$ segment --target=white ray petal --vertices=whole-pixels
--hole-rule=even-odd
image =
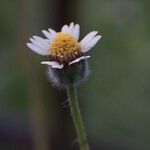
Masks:
[[[58,62],[54,61],[44,61],[40,63],[43,64],[49,65],[53,68],[62,69],[63,68],[63,64],[59,64]]]
[[[56,34],[56,33],[57,32],[50,28],[48,29],[50,33],[54,38]]]
[[[93,31],[91,32],[84,37],[81,41],[80,43],[81,47],[83,47],[87,45],[90,41],[98,32],[97,31]]]
[[[69,30],[68,25],[64,25],[61,30],[61,32],[64,32],[68,33]]]
[[[49,47],[49,44],[43,39],[40,40],[42,41],[35,40],[34,38],[30,38],[30,41],[36,46],[46,51],[48,51]]]
[[[75,63],[80,62],[80,61],[91,57],[89,56],[82,56],[78,58],[73,61],[72,61],[68,64],[71,65]]]
[[[42,30],[42,33],[50,40],[54,39],[53,38],[53,34],[52,36],[48,31],[44,30]]]
[[[74,23],[72,23],[74,22],[70,23],[69,28],[69,32],[72,36],[72,34],[74,27]]]
[[[74,27],[73,31],[72,32],[73,37],[74,36],[77,41],[79,40],[79,37],[80,27],[77,23]]]
[[[91,39],[91,40],[86,46],[82,47],[81,46],[81,51],[84,53],[88,51],[93,47],[95,46],[97,42],[101,39],[102,36],[98,35],[94,37]]]
[[[33,36],[34,39],[42,45],[47,46],[45,47],[49,47],[49,44],[47,39],[44,39],[38,36]]]
[[[43,45],[38,42],[35,40],[31,38],[30,39],[30,40],[33,44],[34,45],[39,48],[43,50]]]
[[[48,39],[44,39],[38,36],[33,36],[33,38],[36,42],[33,43],[37,46],[37,47],[41,48],[48,53],[49,53],[50,42],[50,40],[48,44]],[[35,43],[36,43],[37,44],[35,44]]]
[[[48,51],[46,51],[36,46],[35,44],[31,43],[27,43],[26,45],[33,51],[41,55],[48,55],[49,54]]]

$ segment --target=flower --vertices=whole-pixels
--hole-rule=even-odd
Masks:
[[[97,35],[98,32],[97,31],[93,31],[88,34],[79,42],[78,43],[80,31],[80,26],[77,24],[72,23],[68,26],[69,25],[64,25],[61,30],[61,32],[57,32],[51,29],[48,29],[48,31],[44,30],[42,31],[46,38],[42,38],[38,36],[34,36],[29,40],[32,42],[28,43],[27,42],[27,46],[33,51],[41,55],[43,55],[48,56],[49,60],[50,61],[45,61],[41,62],[41,64],[45,64],[50,66],[53,68],[57,69],[61,69],[66,68],[74,64],[84,60],[90,58],[90,56],[85,56],[84,53],[85,53],[95,46],[98,41],[100,40],[101,36],[102,35]]]

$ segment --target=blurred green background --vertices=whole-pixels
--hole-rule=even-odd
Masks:
[[[149,17],[150,11],[150,1],[146,0],[75,0],[77,1],[63,0],[1,0],[0,3],[0,95],[0,150],[78,150],[78,145],[76,142],[76,137],[68,105],[62,103],[67,99],[66,92],[52,86],[47,77],[45,66],[40,65],[40,61],[45,59],[34,53],[27,48],[25,44],[28,42],[28,38],[33,35],[37,35],[41,36],[41,30],[46,29],[50,27],[59,31],[63,24],[68,24],[72,21],[81,25],[81,38],[90,31],[98,30],[102,36],[102,40],[88,53],[92,56],[90,60],[91,75],[87,81],[82,83],[78,89],[79,93],[78,95],[81,110],[90,145],[92,150],[150,150],[150,67],[150,21]]]

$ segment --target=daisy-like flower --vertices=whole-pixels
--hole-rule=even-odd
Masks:
[[[84,54],[89,51],[92,47],[94,47],[101,37],[101,35],[97,35],[98,33],[97,31],[93,31],[88,34],[79,42],[80,26],[77,24],[72,23],[68,26],[69,25],[64,25],[59,33],[49,28],[48,31],[44,30],[42,30],[42,32],[45,36],[47,38],[42,38],[38,36],[34,36],[30,39],[30,43],[27,43],[27,46],[33,51],[41,55],[47,56],[49,60],[50,61],[42,61],[41,64],[45,64],[49,66],[49,76],[52,82],[56,84],[61,84],[64,80],[66,85],[68,83],[68,79],[66,78],[71,78],[72,82],[77,81],[82,79],[86,76],[88,75],[88,68],[85,60],[91,57]]]
[[[48,75],[52,83],[60,87],[65,87],[67,91],[69,103],[70,109],[71,107],[71,112],[77,135],[81,150],[89,150],[89,146],[87,140],[86,134],[84,130],[84,126],[83,124],[77,99],[76,86],[79,82],[85,79],[89,74],[88,63],[87,59],[91,57],[87,55],[84,54],[87,52],[93,47],[94,47],[101,37],[101,36],[100,34],[99,36],[97,31],[93,31],[88,34],[79,42],[80,26],[77,24],[72,23],[68,26],[69,25],[64,25],[59,33],[51,29],[48,29],[48,31],[44,30],[42,31],[46,38],[42,38],[38,36],[34,36],[30,39],[30,43],[27,43],[27,46],[33,51],[41,55],[47,56],[49,60],[47,61],[42,61],[41,64],[45,64],[48,65]]]
[[[46,38],[47,39],[36,36],[34,36],[29,40],[32,42],[28,43],[27,42],[27,46],[33,51],[41,55],[44,55],[49,57],[50,61],[44,61],[40,63],[49,65],[53,68],[62,69],[66,67],[75,63],[77,63],[88,58],[90,58],[90,56],[85,56],[84,54],[88,51],[93,47],[94,47],[96,43],[100,40],[101,36],[96,34],[98,33],[97,31],[93,31],[88,34],[79,42],[78,43],[80,31],[80,26],[77,24],[72,23],[68,26],[69,25],[64,25],[61,30],[61,32],[57,32],[51,29],[48,29],[48,31],[44,30],[42,31]]]

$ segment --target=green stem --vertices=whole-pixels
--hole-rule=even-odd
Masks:
[[[70,104],[71,112],[75,126],[78,138],[78,139],[80,146],[80,150],[89,150],[89,146],[87,141],[86,134],[84,128],[83,122],[81,116],[78,103],[77,99],[76,88],[74,84],[70,84],[72,85],[68,85],[67,90]]]

